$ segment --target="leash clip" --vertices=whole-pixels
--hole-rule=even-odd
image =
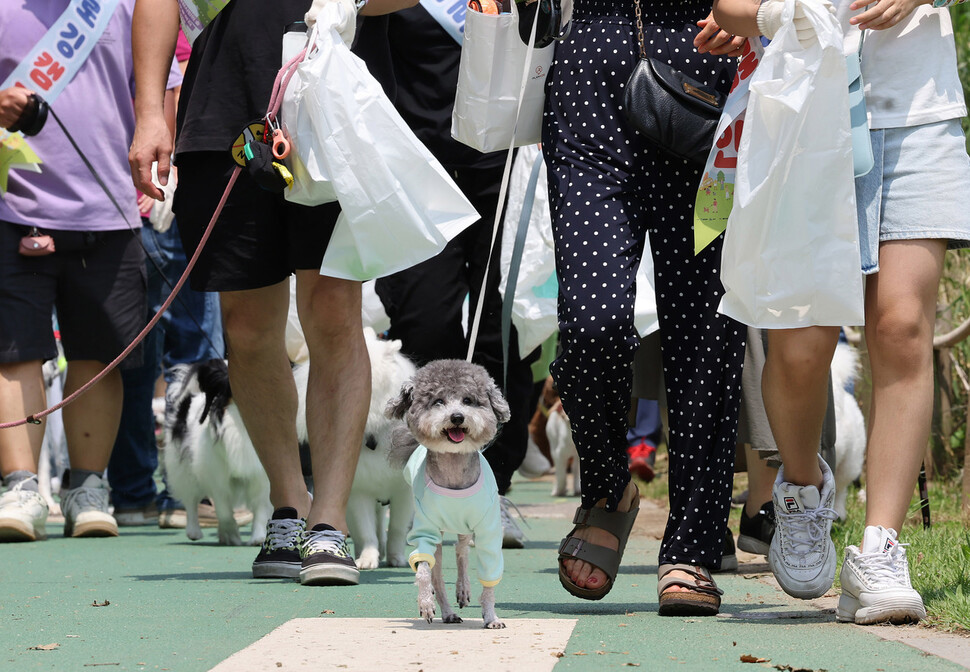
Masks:
[[[271,138],[270,142],[273,156],[278,160],[283,160],[289,155],[291,148],[289,140],[277,121],[274,117],[273,119],[267,119],[267,124],[271,131]]]

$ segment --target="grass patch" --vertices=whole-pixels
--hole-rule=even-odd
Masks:
[[[923,530],[918,497],[914,495],[907,520],[900,535],[901,541],[906,544],[913,586],[923,597],[928,617],[927,625],[945,631],[970,634],[970,532],[962,523],[960,509],[960,484],[955,481],[930,483],[929,496],[931,506],[932,528]],[[841,567],[845,546],[861,544],[865,521],[865,502],[860,500],[859,491],[853,487],[847,497],[847,520],[834,523],[832,535],[838,554],[838,567]],[[649,484],[634,478],[642,495],[666,507],[668,492],[667,478],[668,462],[666,450],[663,446],[658,451],[655,467],[658,476]],[[740,493],[748,487],[746,473],[735,474],[734,493]],[[732,508],[728,525],[737,533],[741,509]],[[835,587],[840,588],[837,574]]]

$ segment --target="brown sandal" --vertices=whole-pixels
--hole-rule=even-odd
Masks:
[[[639,493],[638,491],[632,509],[626,512],[617,511],[609,512],[602,508],[596,507],[589,509],[577,508],[573,519],[574,529],[563,539],[559,549],[559,579],[566,591],[579,598],[591,600],[599,600],[606,596],[612,589],[627,542],[639,509]],[[578,559],[599,569],[607,575],[608,581],[604,586],[594,589],[581,587],[573,583],[565,569],[563,560]],[[606,531],[618,538],[619,544],[616,550],[584,541],[573,536],[577,530],[587,527],[595,527]]]
[[[658,570],[658,584],[659,616],[712,616],[718,613],[723,593],[717,586],[706,567],[687,564],[662,564]],[[690,575],[693,579],[684,579],[668,575],[674,571],[680,571]],[[683,586],[689,590],[665,592],[670,586]]]

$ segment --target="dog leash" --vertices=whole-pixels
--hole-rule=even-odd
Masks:
[[[233,169],[223,194],[192,256],[188,261],[184,271],[159,309],[149,322],[128,346],[100,372],[74,392],[49,408],[16,421],[0,423],[0,430],[30,424],[41,424],[41,419],[71,403],[101,380],[124,360],[155,326],[173,302],[187,280],[212,232],[215,224],[242,169],[238,164]],[[283,98],[283,92],[296,70],[297,65],[307,53],[305,49],[281,67],[276,77],[271,98],[266,117],[275,121]],[[110,199],[120,211],[120,207],[95,172],[95,178],[108,195]],[[51,113],[63,130],[67,132],[51,108]],[[80,153],[72,138],[68,135],[73,146]],[[86,158],[81,154],[82,159],[91,171]]]

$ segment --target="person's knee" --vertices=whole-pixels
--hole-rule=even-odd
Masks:
[[[871,351],[894,360],[907,360],[922,352],[927,352],[932,347],[933,325],[926,321],[918,310],[908,310],[901,307],[881,313],[873,323],[866,326],[867,345]]]
[[[779,342],[772,341],[768,347],[766,367],[769,371],[769,375],[778,376],[797,381],[807,381],[827,379],[833,344],[829,345],[826,340],[806,335],[803,339],[789,339]]]
[[[263,351],[274,346],[279,347],[282,341],[282,334],[265,320],[259,318],[244,310],[226,310],[223,314],[223,326],[227,347],[233,354],[240,355]]]

